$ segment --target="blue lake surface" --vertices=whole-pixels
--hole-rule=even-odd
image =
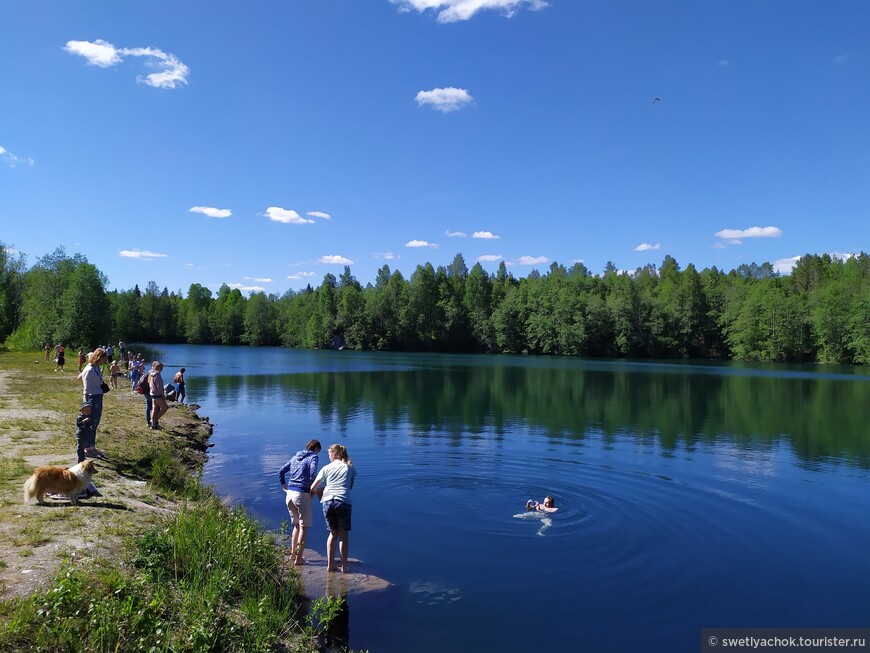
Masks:
[[[204,479],[274,530],[288,517],[276,470],[312,437],[345,445],[358,470],[350,551],[395,585],[382,593],[351,596],[348,603],[349,646],[378,653],[401,652],[572,650],[595,651],[698,651],[702,627],[865,627],[870,625],[870,519],[870,377],[865,369],[713,363],[663,363],[546,358],[315,351],[177,345],[152,348],[167,365],[166,378],[186,366],[189,398],[216,424]],[[524,501],[554,494],[559,510],[549,524],[523,513]],[[325,554],[326,529],[317,511],[308,546]]]

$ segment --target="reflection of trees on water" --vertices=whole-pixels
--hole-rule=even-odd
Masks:
[[[739,368],[693,368],[695,372],[648,370],[628,364],[625,369],[581,369],[565,367],[473,365],[415,370],[242,376],[200,380],[200,388],[224,407],[243,410],[262,408],[273,402],[288,400],[317,407],[324,421],[337,422],[343,429],[359,413],[370,413],[378,431],[409,422],[416,435],[448,433],[459,439],[468,434],[492,430],[499,436],[520,424],[547,430],[553,439],[582,439],[592,435],[609,440],[616,436],[636,435],[639,440],[657,441],[666,451],[724,439],[734,443],[773,444],[785,438],[802,460],[844,459],[870,468],[870,440],[865,435],[870,418],[870,379],[815,378],[741,374]]]

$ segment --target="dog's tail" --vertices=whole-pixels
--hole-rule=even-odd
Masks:
[[[24,484],[23,488],[23,492],[24,504],[29,502],[36,497],[36,482],[37,478],[34,473]]]

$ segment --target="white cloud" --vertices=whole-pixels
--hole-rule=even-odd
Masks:
[[[306,214],[311,217],[318,218],[326,220],[331,220],[331,215],[324,212],[316,211],[311,211]]]
[[[246,276],[242,278],[247,281],[253,281],[259,283],[271,283],[273,279],[269,278],[262,278]]]
[[[832,258],[836,258],[844,262],[849,259],[853,258],[855,255],[854,253],[850,253],[830,252],[829,254]]]
[[[723,67],[727,67],[730,63],[730,61],[726,59],[722,59],[718,61],[718,66]]]
[[[8,151],[4,147],[0,146],[0,161],[4,161],[11,167],[15,167],[19,164],[23,164],[33,166],[35,161],[31,158],[22,158]]]
[[[838,64],[836,65],[841,65],[847,62],[851,57],[851,55],[847,54],[837,55],[833,60],[833,63]]]
[[[479,239],[500,239],[500,236],[494,234],[488,231],[478,231],[473,233],[472,238]]]
[[[542,256],[539,257],[523,256],[518,259],[517,263],[520,265],[536,265],[546,263],[550,260],[546,257]]]
[[[113,45],[99,38],[96,42],[80,41],[68,41],[64,49],[70,53],[79,55],[85,57],[90,64],[105,68],[120,63],[122,59]]]
[[[289,210],[274,206],[267,208],[265,215],[271,220],[286,224],[312,224],[316,221],[302,217],[294,210]]]
[[[391,3],[398,6],[400,11],[405,12],[415,10],[419,13],[429,10],[437,11],[437,19],[439,23],[448,23],[467,20],[479,12],[485,10],[499,10],[507,17],[513,17],[521,7],[526,7],[530,10],[540,10],[548,6],[547,0],[390,0]]]
[[[293,280],[300,280],[316,276],[316,272],[301,272],[292,275],[288,275],[286,279]]]
[[[353,264],[353,261],[345,257],[338,255],[326,255],[318,259],[318,263],[325,264],[345,265],[349,265]]]
[[[429,242],[424,240],[411,240],[405,244],[405,247],[412,248],[420,248],[424,247],[437,248],[438,244]]]
[[[185,263],[184,266],[186,268],[194,268],[194,264],[192,263]]]
[[[392,260],[400,258],[400,257],[391,252],[386,252],[382,253],[372,253],[373,258],[378,259]]]
[[[445,88],[436,88],[429,91],[419,91],[415,98],[419,106],[431,105],[435,109],[446,113],[457,110],[473,101],[473,97],[469,94],[467,90],[450,87]]]
[[[265,288],[258,286],[253,286],[245,285],[238,283],[231,283],[226,285],[233,289],[237,289],[244,292],[265,292]]]
[[[783,274],[789,274],[793,269],[802,256],[794,256],[794,257],[779,259],[773,263],[773,267],[776,272]]]
[[[64,49],[69,53],[85,57],[91,65],[106,68],[121,63],[126,56],[139,57],[145,57],[149,59],[145,64],[158,70],[143,77],[137,77],[137,81],[156,88],[164,88],[171,89],[180,84],[187,84],[187,77],[190,69],[174,55],[165,53],[161,50],[156,48],[116,48],[112,43],[99,39],[93,42],[83,41],[68,41]]]
[[[775,237],[782,235],[782,230],[776,227],[770,226],[766,227],[752,227],[743,230],[735,229],[724,229],[715,233],[715,236],[726,240],[737,241],[744,238]],[[733,242],[729,244],[741,244],[738,242]]]
[[[232,214],[231,210],[227,209],[221,209],[209,207],[195,206],[189,209],[189,212],[202,214],[214,218],[226,218],[231,216]]]
[[[151,260],[157,258],[165,258],[169,256],[165,254],[152,252],[148,250],[133,249],[131,250],[121,250],[119,253],[120,256],[130,258],[145,260]]]
[[[460,231],[452,232],[448,230],[445,233],[446,236],[451,238],[456,237],[465,237],[468,235],[465,233]]]
[[[502,259],[502,255],[494,254],[489,254],[485,255],[481,255],[476,259],[480,262],[493,262]]]
[[[656,244],[654,245],[646,243],[641,243],[634,250],[637,251],[660,250],[660,244]]]

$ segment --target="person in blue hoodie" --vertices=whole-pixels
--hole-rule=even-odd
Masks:
[[[318,466],[318,454],[321,450],[321,443],[315,439],[311,439],[307,444],[305,449],[298,452],[280,469],[279,474],[280,483],[286,494],[286,504],[294,526],[291,538],[291,557],[296,565],[304,565],[303,554],[308,530],[312,522],[312,504],[311,485],[316,475]]]

